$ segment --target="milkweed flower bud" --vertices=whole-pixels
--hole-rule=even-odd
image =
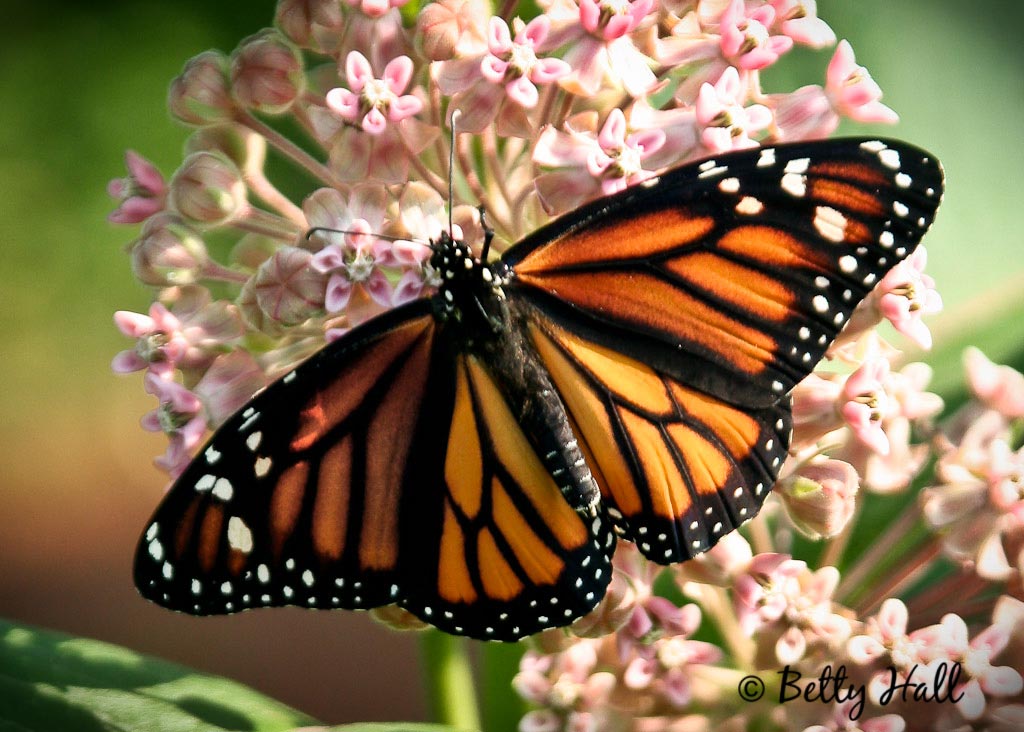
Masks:
[[[328,50],[336,45],[337,39],[344,27],[344,17],[341,10],[341,5],[335,0],[279,0],[275,15],[276,26],[294,43],[300,46],[317,50]]]
[[[130,252],[133,272],[144,284],[160,286],[190,284],[197,280],[208,261],[205,244],[199,234],[175,214],[164,213],[150,218],[145,224],[139,237],[131,246]]]
[[[255,298],[259,307],[267,317],[284,325],[297,325],[324,309],[325,276],[311,266],[312,253],[293,247],[283,247],[261,265],[253,280]]]
[[[170,183],[170,206],[188,220],[207,225],[220,225],[231,220],[247,210],[246,187],[240,172],[228,158],[221,154],[213,152],[198,152],[187,157],[180,168],[174,174]]]
[[[168,96],[168,105],[171,114],[180,121],[190,125],[202,126],[229,121],[235,112],[236,106],[229,91],[227,58],[218,51],[206,51],[189,60],[180,75],[172,81]]]
[[[803,466],[795,473],[776,483],[775,494],[780,497],[788,515],[798,529],[810,538],[818,539],[836,536],[844,529],[854,513],[859,483],[858,472],[849,464],[839,460],[829,459]]]
[[[302,60],[296,48],[281,34],[274,30],[265,30],[243,41],[232,55],[230,66],[231,89],[235,99],[245,107],[268,114],[279,114],[285,112],[305,90],[305,76]]]

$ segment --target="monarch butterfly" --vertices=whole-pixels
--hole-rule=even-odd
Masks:
[[[867,138],[781,145],[732,153],[675,169],[645,183],[584,206],[534,232],[495,262],[480,261],[466,244],[444,233],[432,246],[431,266],[442,276],[436,295],[397,308],[347,333],[263,391],[224,424],[171,488],[140,539],[135,564],[135,583],[146,598],[175,610],[204,615],[283,605],[362,610],[394,602],[443,631],[509,642],[549,627],[566,625],[593,609],[607,588],[617,536],[633,542],[646,557],[661,564],[680,562],[699,554],[758,512],[787,453],[791,428],[789,392],[819,361],[856,306],[884,274],[913,250],[933,220],[942,192],[942,169],[930,155],[904,143]]]

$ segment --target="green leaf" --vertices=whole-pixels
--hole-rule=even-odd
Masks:
[[[216,730],[279,731],[316,723],[312,718],[229,680],[200,673],[109,644],[0,621],[0,732],[27,732],[61,730],[88,732],[135,730],[150,732],[211,732]],[[415,726],[384,728],[414,732]]]

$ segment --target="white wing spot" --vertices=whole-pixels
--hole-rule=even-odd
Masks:
[[[817,276],[814,281],[816,286],[821,289],[826,289],[829,285],[829,281],[826,277],[822,276]]]
[[[870,152],[874,152],[876,153],[886,149],[886,147],[884,143],[878,140],[868,141],[861,143],[860,148],[861,148]]]
[[[230,595],[232,592],[232,584],[228,581],[224,581],[220,587],[221,593],[225,595]]]
[[[174,571],[172,565],[168,562],[164,562],[162,569],[162,574],[164,578],[168,580],[172,579]]]
[[[205,450],[204,455],[207,463],[211,465],[216,463],[219,459],[221,457],[221,453],[218,451],[211,445]]]
[[[233,487],[230,481],[225,478],[218,478],[212,490],[213,495],[223,501],[228,501],[232,498],[233,492]]]
[[[306,586],[311,587],[313,586],[315,579],[312,571],[307,569],[303,572],[302,576],[302,580]]]
[[[201,492],[209,490],[215,485],[217,478],[211,474],[204,474],[195,484],[195,490]]]
[[[806,340],[810,338],[810,330],[806,327],[801,327],[798,332],[799,338],[802,340]]]
[[[282,381],[285,383],[289,383],[293,381],[296,377],[296,372],[293,370],[283,377]]]
[[[912,178],[908,175],[904,173],[898,173],[895,177],[895,181],[897,185],[902,188],[908,188],[912,182]]]
[[[246,437],[246,444],[250,451],[255,452],[259,446],[262,438],[262,431],[255,431]]]
[[[826,313],[829,309],[828,299],[821,295],[817,295],[812,299],[812,304],[815,310],[820,313]]]
[[[845,315],[841,312],[837,312],[834,318],[834,323],[839,326],[845,319]]]
[[[285,565],[286,569],[290,571],[294,569],[296,565],[295,561],[292,557],[286,560]]]
[[[756,215],[762,212],[764,207],[761,201],[755,197],[745,196],[736,204],[735,208],[736,212],[745,215]]]
[[[878,157],[882,164],[891,169],[898,170],[901,163],[898,151],[886,148],[878,151]]]
[[[163,547],[159,540],[153,538],[148,545],[148,552],[155,561],[161,561],[164,556],[164,552]]]
[[[257,577],[260,582],[264,584],[269,583],[270,577],[269,568],[264,564],[260,564],[257,569]]]
[[[718,186],[721,191],[727,193],[731,193],[733,194],[738,192],[740,188],[740,182],[738,178],[731,177],[721,181]]]
[[[191,590],[193,594],[198,595],[202,593],[202,587],[201,582],[197,579],[193,579],[191,583]]]
[[[777,393],[781,393],[784,387],[782,383],[776,380],[772,382],[772,390]]]
[[[698,178],[707,178],[716,176],[721,174],[727,172],[728,168],[725,166],[721,166],[715,167],[713,166],[709,168],[698,174]]]
[[[712,528],[712,533],[719,533],[721,530],[723,526],[721,522],[716,522]]]
[[[260,457],[255,460],[254,465],[254,471],[256,476],[261,478],[267,475],[272,465],[272,460],[268,457]]]
[[[815,210],[815,217],[813,223],[816,229],[823,238],[836,242],[840,242],[844,240],[847,223],[847,218],[840,212],[833,208],[825,206],[818,206]]]
[[[792,173],[786,173],[781,180],[781,186],[787,192],[796,197],[803,197],[806,192],[806,176]]]
[[[761,150],[759,158],[757,163],[757,167],[769,167],[775,165],[776,161],[774,148],[769,148]]]
[[[802,174],[807,172],[810,162],[810,158],[805,157],[791,160],[787,163],[784,169],[784,173],[791,174]]]
[[[291,599],[294,594],[294,590],[289,586],[284,586],[282,589],[284,597],[287,599]]]
[[[909,209],[904,203],[897,201],[893,201],[893,209],[896,214],[901,217],[906,217],[909,213]]]
[[[159,527],[158,523],[152,523],[147,530],[145,537],[147,541],[150,541],[156,537],[159,531]]]
[[[703,172],[714,168],[716,164],[714,160],[709,160],[699,165],[698,169]]]
[[[848,274],[856,271],[858,263],[855,257],[851,255],[845,255],[839,258],[839,264],[841,271]]]
[[[247,526],[242,519],[236,516],[232,516],[228,522],[227,536],[229,544],[232,548],[243,553],[247,554],[251,552],[253,547],[253,536],[251,531]]]

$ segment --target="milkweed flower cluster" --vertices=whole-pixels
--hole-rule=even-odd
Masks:
[[[136,344],[113,358],[115,372],[144,372],[144,387],[158,402],[142,426],[168,435],[169,447],[156,464],[175,478],[203,438],[262,387],[358,323],[429,292],[437,283],[425,244],[447,230],[472,243],[483,239],[478,204],[487,211],[498,252],[547,221],[587,201],[644,181],[666,168],[724,151],[829,136],[842,118],[887,124],[897,120],[871,76],[807,0],[543,0],[532,17],[509,2],[497,13],[485,0],[442,0],[413,10],[402,0],[280,0],[272,26],[244,40],[229,54],[209,50],[189,60],[169,88],[171,116],[193,129],[180,166],[166,177],[136,152],[126,154],[127,175],[108,186],[117,203],[111,222],[141,226],[128,251],[132,272],[156,293],[148,314],[119,312],[115,325]],[[1024,410],[1024,378],[972,351],[966,356],[973,401],[939,424],[942,401],[928,391],[929,367],[902,363],[899,351],[875,331],[883,320],[921,348],[932,341],[925,321],[942,307],[921,248],[886,275],[853,317],[825,363],[794,390],[794,444],[775,491],[759,518],[693,562],[662,572],[623,541],[606,601],[568,633],[546,632],[525,657],[513,688],[536,706],[519,724],[523,732],[777,728],[848,729],[855,711],[862,730],[985,728],[1021,718],[1019,661],[1024,644],[1024,486],[1020,431]],[[735,690],[745,675],[789,665],[803,673],[802,689],[828,666],[843,665],[874,692],[857,705],[742,703]],[[887,663],[905,678],[944,661],[961,662],[965,704],[882,705],[878,684]],[[770,68],[796,45],[832,50],[820,83],[792,90],[771,89]],[[865,549],[848,543],[866,518],[865,501],[880,495],[897,504],[924,481],[933,484]],[[447,132],[458,111],[453,150]]]

